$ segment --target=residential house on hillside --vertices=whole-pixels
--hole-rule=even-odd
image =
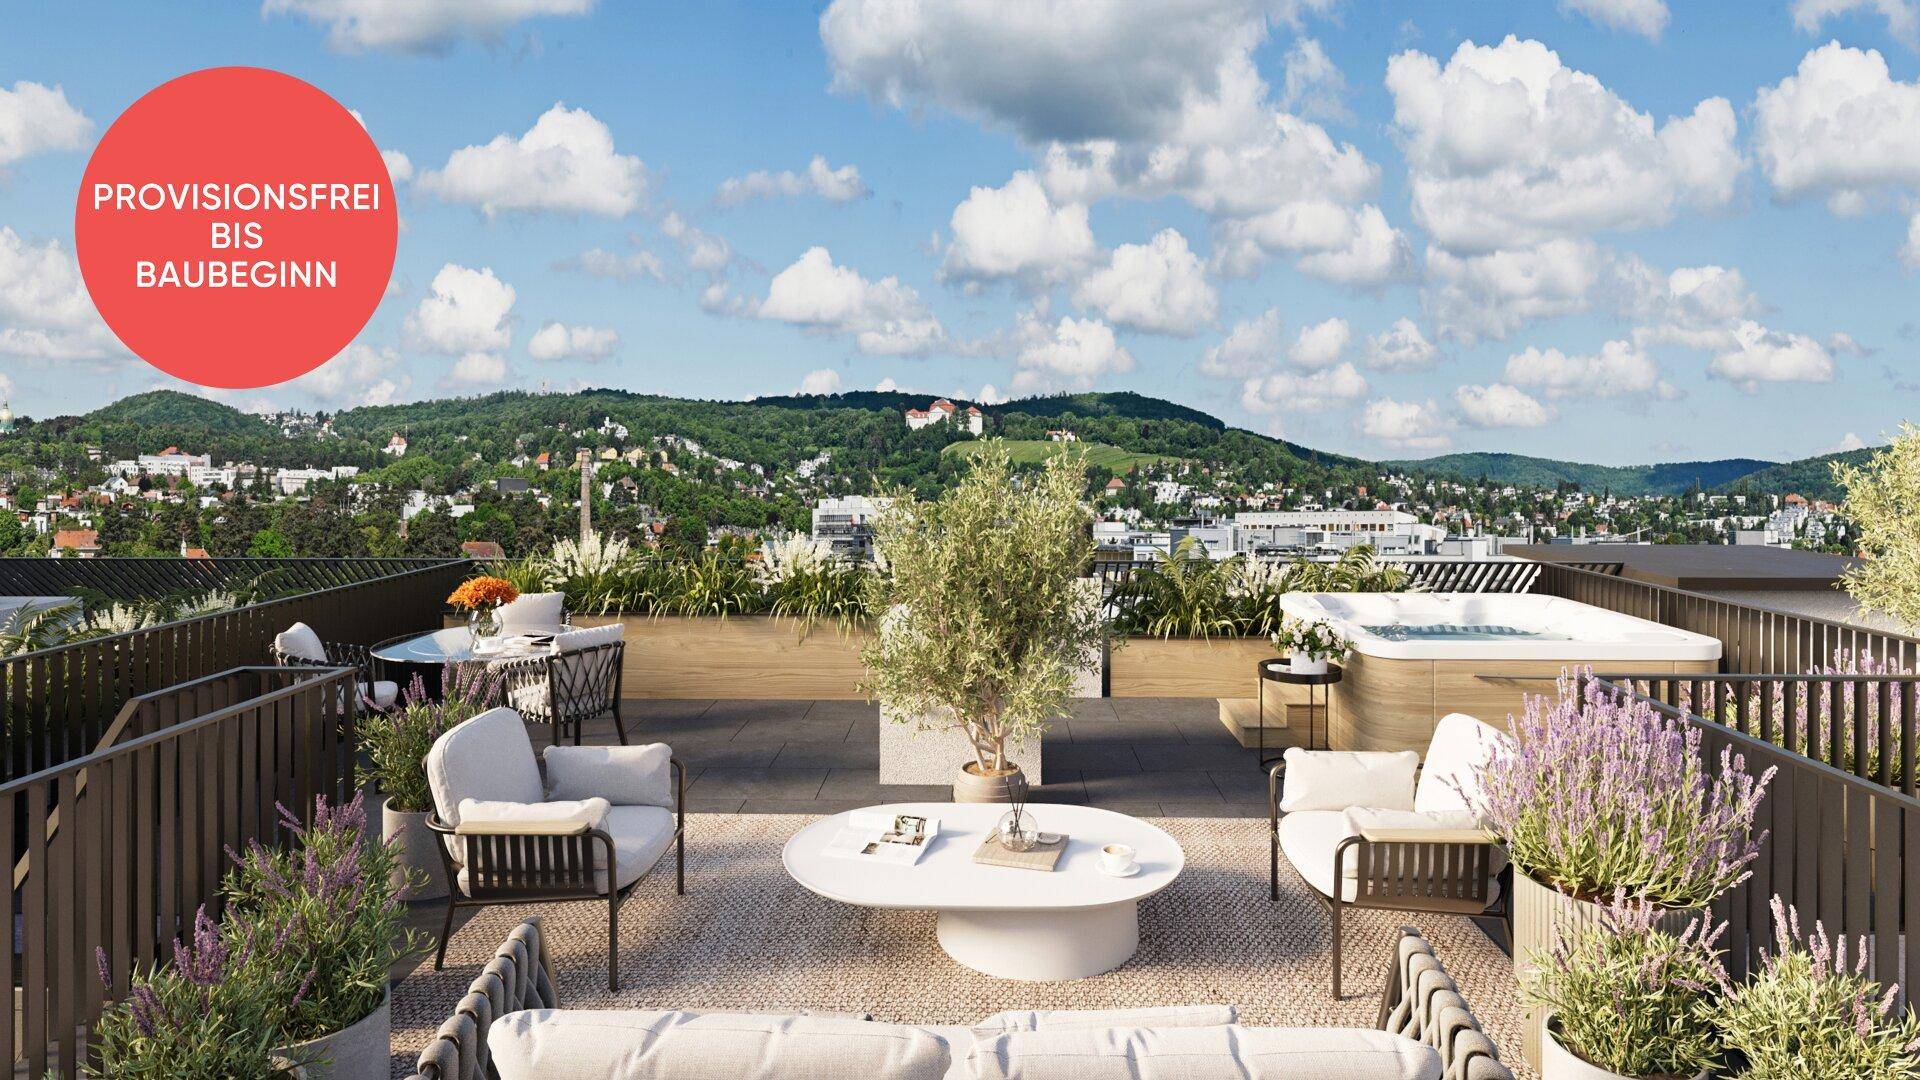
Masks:
[[[98,531],[91,529],[61,529],[54,533],[50,557],[59,558],[91,558],[96,556],[100,550]]]
[[[944,423],[958,416],[965,416],[959,423],[976,437],[984,432],[984,416],[977,407],[969,406],[962,415],[953,402],[943,398],[932,402],[926,410],[906,409],[905,418],[908,430],[917,430],[939,423]]]

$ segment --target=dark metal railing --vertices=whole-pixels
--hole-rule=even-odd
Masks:
[[[1429,592],[1524,593],[1531,592],[1544,564],[1519,559],[1458,559],[1380,556],[1376,558],[1376,565],[1401,569],[1407,573],[1411,588]],[[1146,561],[1123,561],[1100,559],[1091,564],[1088,575],[1099,578],[1108,593],[1143,571],[1149,571],[1158,563]],[[1600,575],[1618,574],[1619,563],[1596,562],[1578,565],[1585,571]]]
[[[1864,936],[1870,976],[1888,986],[1899,982],[1898,999],[1904,1008],[1920,999],[1909,993],[1902,974],[1920,971],[1920,921],[1920,800],[1677,706],[1626,681],[1600,680],[1603,684],[1648,701],[1666,715],[1682,718],[1701,732],[1704,758],[1715,770],[1725,749],[1743,757],[1745,770],[1756,777],[1769,768],[1778,769],[1759,806],[1753,828],[1765,835],[1750,879],[1711,904],[1713,918],[1727,922],[1725,945],[1731,975],[1743,978],[1773,946],[1773,923],[1768,904],[1775,895],[1798,912],[1803,928],[1810,930],[1816,919],[1829,935],[1845,936],[1851,955]]]
[[[1920,639],[1815,617],[1755,607],[1684,590],[1635,581],[1565,565],[1543,564],[1532,588],[1533,593],[1558,596],[1720,639],[1723,643],[1721,671],[1733,674],[1800,674],[1813,672],[1834,662],[1835,656],[1864,657],[1910,669],[1920,666]]]
[[[441,626],[445,598],[471,567],[465,560],[439,561],[391,574],[113,636],[97,638],[0,660],[0,779],[34,773],[91,752],[124,703],[132,698],[238,666],[268,663],[271,638],[298,620],[311,625],[323,640],[369,645],[408,631],[430,631]]]
[[[384,577],[450,561],[431,558],[260,558],[223,556],[218,558],[124,557],[80,559],[0,558],[0,596],[64,596],[83,589],[121,601],[249,587],[275,594],[317,591]]]
[[[241,848],[253,839],[279,845],[289,838],[276,810],[277,802],[309,821],[316,795],[337,803],[353,794],[354,673],[345,669],[240,669],[141,697],[124,714],[130,724],[93,752],[0,785],[0,864],[14,868],[11,948],[0,949],[0,986],[14,989],[12,1020],[0,1025],[0,1060],[23,1065],[28,1076],[75,1076],[105,1002],[126,996],[133,974],[162,959],[175,936],[190,935],[195,912],[203,905],[217,917],[227,847]],[[199,702],[224,699],[232,703],[195,716]],[[178,715],[181,720],[137,735],[134,729]]]

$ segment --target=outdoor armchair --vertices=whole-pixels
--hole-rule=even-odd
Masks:
[[[521,715],[500,706],[443,733],[428,753],[426,767],[435,807],[426,824],[441,837],[440,851],[450,888],[435,969],[442,967],[456,909],[464,907],[606,898],[608,905],[609,988],[618,990],[618,912],[622,903],[672,846],[675,850],[676,892],[685,893],[684,768],[664,743],[641,746],[553,746],[546,750],[544,781]]]
[[[1479,786],[1479,770],[1494,747],[1511,737],[1470,716],[1456,713],[1443,718],[1436,727],[1423,766],[1415,753],[1289,750],[1270,772],[1270,899],[1277,900],[1279,864],[1282,854],[1328,907],[1332,950],[1331,991],[1339,999],[1342,985],[1342,915],[1346,907],[1510,918],[1510,880],[1505,853],[1495,837],[1481,829],[1471,801]]]
[[[558,745],[570,730],[573,744],[581,745],[584,722],[610,715],[622,746],[628,742],[619,708],[624,658],[624,624],[616,624],[556,633],[548,653],[495,661],[488,668],[499,680],[504,700],[528,721],[548,725],[552,744]]]
[[[295,622],[286,630],[276,635],[270,649],[274,662],[280,666],[319,665],[352,668],[357,672],[357,692],[376,709],[392,708],[400,696],[397,682],[375,679],[369,646],[323,641],[313,629],[303,622]]]

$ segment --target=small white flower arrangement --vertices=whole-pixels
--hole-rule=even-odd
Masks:
[[[1282,620],[1280,629],[1270,636],[1276,650],[1291,657],[1291,668],[1295,674],[1325,674],[1329,660],[1344,658],[1351,646],[1330,623],[1323,620],[1310,621],[1290,618]]]

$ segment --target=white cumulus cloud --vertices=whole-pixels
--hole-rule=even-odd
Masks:
[[[63,88],[23,80],[15,82],[11,89],[0,87],[0,168],[41,152],[82,149],[93,134],[94,123],[68,100]]]
[[[468,353],[460,357],[441,380],[443,388],[453,390],[470,390],[489,391],[503,388],[509,378],[509,369],[504,357],[494,353],[476,351]]]
[[[785,170],[775,173],[762,170],[724,180],[716,191],[715,202],[721,206],[735,206],[752,200],[813,195],[834,203],[851,202],[871,196],[871,191],[862,179],[858,167],[850,164],[833,169],[823,155],[814,155],[804,173]]]
[[[1463,42],[1445,64],[1414,50],[1391,58],[1385,82],[1394,99],[1394,123],[1403,138],[1414,216],[1440,246],[1451,252],[1470,254],[1537,245],[1548,240],[1583,237],[1600,230],[1643,228],[1667,224],[1681,206],[1712,207],[1727,203],[1742,165],[1735,143],[1735,115],[1725,98],[1706,98],[1688,115],[1657,124],[1588,74],[1563,65],[1558,55],[1540,42],[1509,37],[1495,47]]]
[[[553,269],[578,272],[592,276],[621,281],[647,279],[663,283],[669,280],[665,262],[653,252],[637,246],[633,251],[615,252],[599,247],[594,247],[554,263]]]
[[[413,383],[399,351],[391,346],[379,347],[356,341],[324,364],[285,384],[287,388],[306,394],[324,405],[336,408],[395,404],[405,399]]]
[[[1214,321],[1218,307],[1217,294],[1206,278],[1202,264],[1179,232],[1170,228],[1159,231],[1148,244],[1123,244],[1113,251],[1108,265],[1088,275],[1074,292],[1074,304],[1095,311],[1113,323],[1141,331],[1185,337],[1191,336]]]
[[[1754,152],[1778,199],[1824,196],[1831,210],[1842,213],[1863,212],[1876,197],[1910,198],[1920,187],[1920,82],[1895,81],[1879,52],[1849,48],[1833,42],[1806,53],[1794,74],[1755,94]]]
[[[502,133],[484,145],[470,146],[454,151],[443,168],[421,174],[417,186],[446,200],[473,205],[489,217],[515,212],[550,212],[620,217],[639,208],[647,190],[648,171],[639,157],[617,153],[610,128],[587,111],[556,104],[518,139]]]
[[[1450,445],[1453,422],[1433,401],[1406,401],[1384,398],[1369,402],[1356,421],[1356,428],[1362,436],[1396,448],[1412,450],[1438,450]]]
[[[1465,385],[1456,389],[1452,399],[1464,422],[1471,427],[1483,429],[1506,428],[1532,428],[1544,426],[1556,417],[1555,410],[1514,386],[1501,383],[1484,385]]]
[[[1664,0],[1561,0],[1560,7],[1564,11],[1580,14],[1599,25],[1636,34],[1657,41],[1670,18],[1670,12]]]
[[[329,47],[350,52],[378,49],[420,52],[443,52],[464,38],[493,44],[514,24],[533,17],[583,15],[592,9],[595,0],[263,0],[262,15],[291,14],[327,28]]]
[[[804,376],[795,393],[802,395],[829,395],[838,393],[842,386],[842,378],[837,370],[828,368],[810,371]]]
[[[600,360],[612,355],[619,345],[619,334],[612,329],[587,326],[570,326],[554,320],[534,333],[528,340],[528,353],[534,360],[553,361],[567,359]]]
[[[1617,340],[1605,342],[1596,354],[1567,354],[1558,349],[1530,347],[1509,357],[1503,379],[1514,386],[1536,388],[1551,398],[1569,397],[1596,398],[1644,397],[1669,399],[1677,396],[1677,390],[1663,378],[1658,363],[1631,341]]]
[[[403,336],[412,347],[447,355],[505,350],[511,345],[512,333],[508,320],[517,295],[513,287],[499,280],[490,268],[474,269],[447,262],[435,275],[428,293],[403,324]]]
[[[102,320],[90,299],[76,259],[57,239],[32,243],[5,226],[0,226],[0,354],[40,361],[106,360],[126,357],[126,351]]]
[[[940,271],[941,280],[973,285],[996,279],[1018,279],[1034,285],[1057,282],[1096,258],[1098,250],[1089,225],[1087,207],[1075,204],[1055,205],[1032,173],[1024,170],[1014,174],[1002,188],[976,187],[954,210],[950,220],[951,238]]]
[[[1241,405],[1251,412],[1315,412],[1345,406],[1364,396],[1368,391],[1368,382],[1351,363],[1343,362],[1323,369],[1302,371],[1284,370],[1247,379],[1242,386]]]
[[[1214,378],[1242,379],[1274,369],[1281,356],[1281,340],[1282,320],[1278,308],[1269,308],[1258,317],[1236,323],[1220,343],[1207,349],[1198,363],[1199,373]]]
[[[1873,11],[1885,19],[1889,35],[1912,48],[1920,37],[1920,8],[1911,0],[1794,0],[1790,9],[1796,27],[1806,33],[1818,33],[1824,20],[1858,11]]]
[[[1527,323],[1586,311],[1611,259],[1591,240],[1558,239],[1532,247],[1462,256],[1432,246],[1426,257],[1427,284],[1421,297],[1439,338],[1471,344],[1483,338],[1504,339]]]
[[[1750,393],[1757,391],[1760,382],[1828,382],[1834,377],[1834,362],[1826,346],[1811,337],[1772,330],[1749,320],[1734,329],[1732,346],[1713,356],[1708,365],[1708,374],[1725,380]]]
[[[1418,326],[1410,319],[1402,317],[1385,330],[1368,338],[1366,349],[1367,366],[1383,370],[1421,370],[1432,366],[1438,358],[1438,349],[1428,341]]]
[[[1016,393],[1030,393],[1061,386],[1089,389],[1099,377],[1133,370],[1136,360],[1117,340],[1112,329],[1098,319],[1078,319],[1068,316],[1049,326],[1036,320],[1028,322],[1029,340],[1016,357],[1018,368],[1012,387]]]
[[[757,316],[817,331],[852,335],[860,351],[874,355],[912,355],[928,353],[945,342],[945,330],[915,291],[892,276],[871,282],[852,268],[835,265],[827,248],[815,246],[771,280],[767,296],[757,305]]]
[[[1319,323],[1302,328],[1296,340],[1288,349],[1287,359],[1291,363],[1304,368],[1317,369],[1332,366],[1341,360],[1352,337],[1351,328],[1344,318],[1333,317]]]

